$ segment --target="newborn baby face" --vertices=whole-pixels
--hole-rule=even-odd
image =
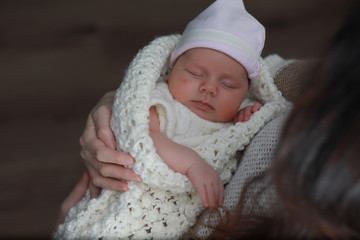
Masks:
[[[170,74],[167,79],[170,91],[175,99],[187,107],[198,116],[203,119],[215,122],[228,122],[232,121],[239,109],[242,102],[245,97],[249,87],[248,75],[246,69],[238,62],[229,56],[221,52],[206,48],[195,48],[187,51],[178,58]]]

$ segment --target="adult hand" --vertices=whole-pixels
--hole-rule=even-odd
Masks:
[[[85,164],[88,169],[91,179],[89,187],[92,198],[98,196],[102,188],[120,191],[127,191],[128,189],[127,181],[132,180],[137,181],[141,181],[141,178],[130,169],[125,167],[133,165],[135,160],[127,153],[116,151],[116,140],[110,126],[110,122],[115,91],[113,91],[106,94],[102,97],[97,105],[93,108],[88,117],[86,125],[82,135],[80,138],[80,144],[82,148],[80,154],[84,160]]]

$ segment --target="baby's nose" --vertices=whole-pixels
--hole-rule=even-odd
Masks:
[[[216,84],[211,81],[204,81],[203,85],[202,83],[200,87],[200,92],[207,93],[208,93],[212,95],[216,95]]]

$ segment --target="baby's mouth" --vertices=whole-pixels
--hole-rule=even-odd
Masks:
[[[193,100],[195,101],[192,101],[196,107],[202,110],[214,110],[214,108],[208,103],[203,101],[197,100]]]

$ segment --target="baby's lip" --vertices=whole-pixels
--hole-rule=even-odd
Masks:
[[[204,110],[213,110],[215,109],[211,106],[212,105],[206,102],[207,101],[197,100],[193,100],[192,102],[194,103],[197,108]]]

